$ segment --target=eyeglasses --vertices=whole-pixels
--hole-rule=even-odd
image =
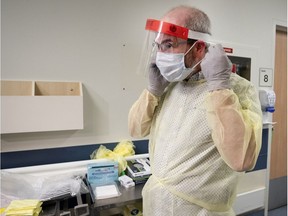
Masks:
[[[157,43],[155,40],[152,44],[152,46],[157,48],[159,51],[164,52],[172,52],[172,49],[176,48],[180,45],[183,44],[187,44],[187,42],[185,41],[177,42],[179,41],[173,41],[170,39],[166,39],[168,40],[165,40],[160,43]]]

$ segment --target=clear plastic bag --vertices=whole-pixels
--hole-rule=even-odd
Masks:
[[[69,195],[72,196],[76,196],[76,194],[81,193],[89,193],[89,191],[87,187],[80,176],[69,176],[65,175],[61,176],[62,175],[58,176],[55,176],[47,178],[44,180],[43,185],[41,189],[40,200],[47,200],[55,198],[61,196]]]
[[[43,201],[50,200],[62,196],[74,196],[79,193],[89,193],[89,191],[83,180],[81,176],[75,176],[71,174],[56,175],[41,177],[43,176],[37,176],[26,174],[20,174],[3,171],[1,171],[1,195],[2,205],[4,205],[10,201],[18,199],[35,199]]]
[[[3,196],[12,199],[39,199],[39,193],[36,192],[41,189],[44,179],[38,178],[34,176],[26,174],[20,174],[1,171],[1,197]]]

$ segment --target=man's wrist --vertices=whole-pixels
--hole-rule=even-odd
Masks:
[[[230,89],[231,88],[230,81],[229,79],[226,79],[222,80],[214,80],[208,81],[208,90],[211,91],[226,89]]]
[[[152,88],[148,86],[147,89],[150,93],[157,97],[160,97],[163,93],[164,91],[157,90]]]

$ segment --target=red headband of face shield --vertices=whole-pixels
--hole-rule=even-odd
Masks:
[[[152,19],[147,19],[145,30],[148,30],[173,36],[185,40],[189,39],[200,40],[207,42],[207,41],[209,38],[209,34],[198,32],[190,30],[187,28],[170,23],[158,20]]]
[[[181,26],[166,22],[158,20],[152,19],[148,19],[146,23],[145,29],[147,30],[147,34],[144,42],[142,52],[137,71],[141,74],[147,74],[151,65],[155,63],[156,57],[157,52],[174,53],[185,53],[189,48],[192,44],[188,44],[188,38],[193,39],[199,41],[203,41],[208,42],[208,34],[192,31],[187,28]]]
[[[145,31],[146,30],[150,30],[155,32],[159,32],[180,38],[186,40],[188,39],[188,35],[189,29],[185,28],[186,27],[177,26],[177,25],[161,21],[152,19],[148,19],[146,23]]]

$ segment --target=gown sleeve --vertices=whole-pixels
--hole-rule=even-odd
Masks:
[[[145,89],[142,93],[138,99],[132,106],[129,112],[128,119],[128,126],[129,132],[131,136],[137,138],[141,138],[146,136],[150,133],[150,129],[155,109],[157,106],[159,102],[159,98],[154,95],[147,90]]]
[[[212,138],[223,160],[234,170],[241,172],[253,169],[256,163],[260,151],[262,140],[262,112],[257,92],[253,86],[242,81],[238,83],[239,90],[236,95],[233,90],[227,89],[209,92],[205,102],[206,102],[207,116],[208,123],[212,131]]]

